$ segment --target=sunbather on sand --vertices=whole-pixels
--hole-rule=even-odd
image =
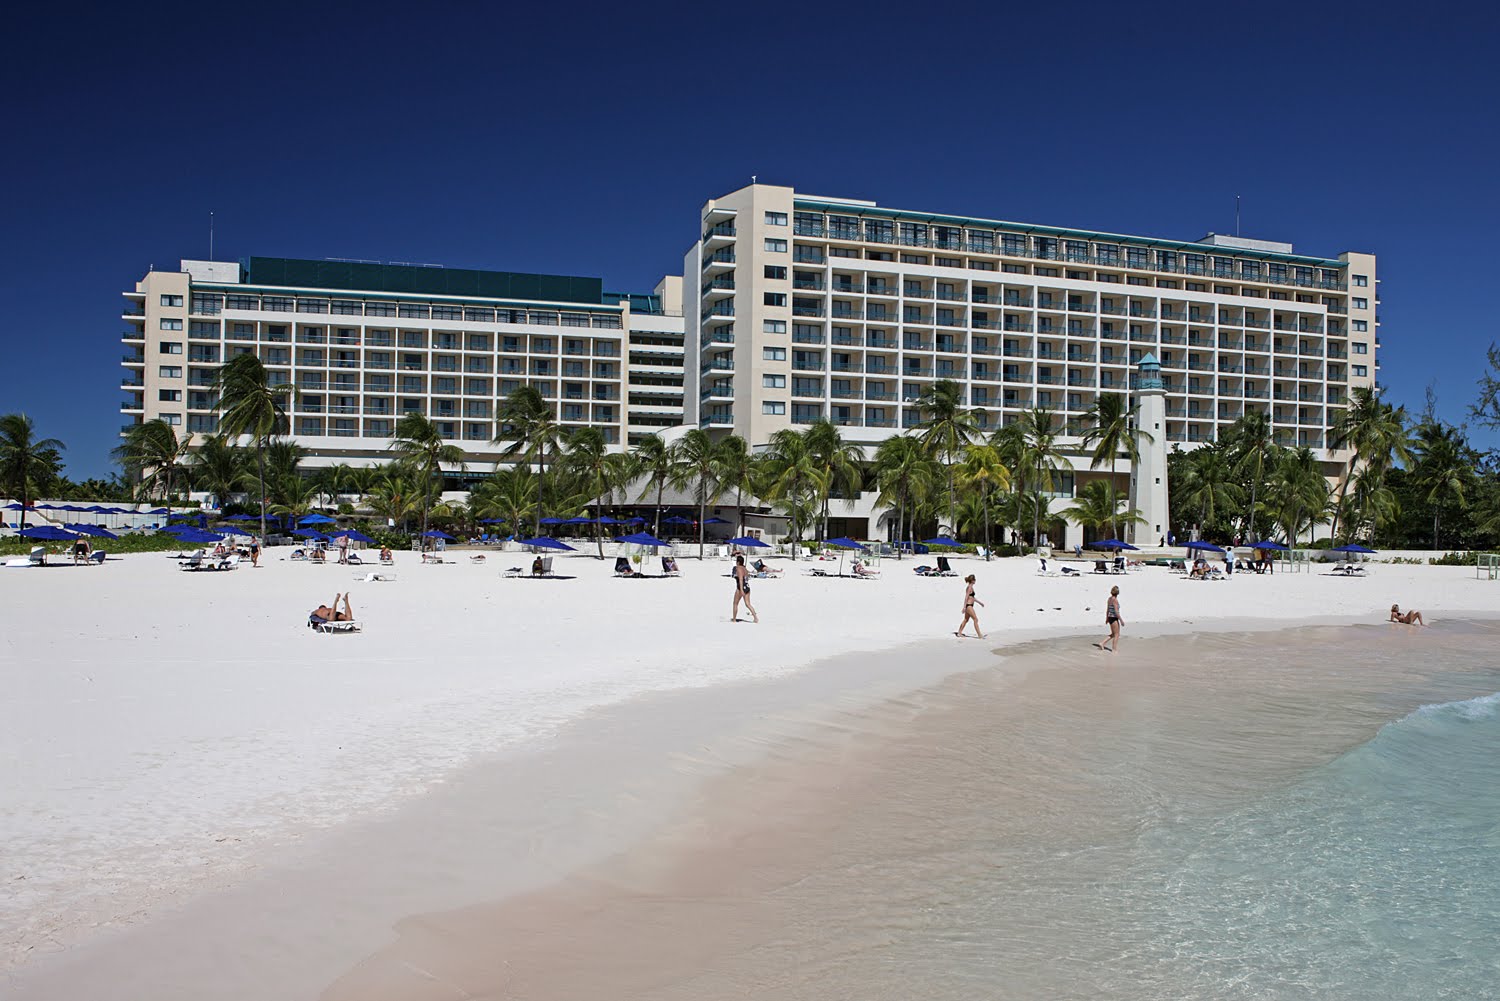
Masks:
[[[379,556],[379,560],[383,563],[389,563],[393,562],[393,555],[389,547],[382,546]]]
[[[1401,612],[1398,604],[1392,604],[1389,621],[1412,625],[1412,624],[1425,626],[1421,612],[1413,610],[1403,613]]]
[[[334,601],[329,605],[321,605],[310,613],[310,620],[318,622],[330,622],[353,621],[354,617],[349,600],[349,595],[346,593],[342,595],[336,594]],[[344,612],[338,612],[338,604],[341,596],[344,602]]]

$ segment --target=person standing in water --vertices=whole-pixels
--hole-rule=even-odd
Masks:
[[[974,606],[984,607],[984,603],[978,600],[975,594],[974,585],[976,581],[975,575],[971,574],[964,579],[966,584],[963,609],[963,617],[959,629],[953,634],[959,638],[965,635],[964,630],[971,620],[974,625],[976,638],[984,638],[980,628],[980,622]]]
[[[742,601],[756,624],[759,620],[757,613],[750,601],[750,573],[745,564],[744,555],[737,555],[732,574],[734,581],[734,592],[731,622],[739,622],[738,611]]]
[[[1111,590],[1106,609],[1106,622],[1110,631],[1109,637],[1102,642],[1093,644],[1100,649],[1117,652],[1123,621],[1120,610],[1119,593],[1119,586],[1113,586]]]

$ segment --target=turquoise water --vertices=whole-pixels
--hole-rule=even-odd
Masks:
[[[1018,684],[976,676],[949,684],[880,753],[850,770],[836,834],[795,860],[767,858],[759,872],[779,930],[734,936],[756,944],[713,959],[723,983],[769,998],[844,997],[871,999],[1194,999],[1226,1001],[1500,998],[1500,723],[1500,627],[1482,623],[1442,623],[1426,630],[1385,627],[1323,628],[1261,635],[1213,634],[1131,643],[1113,661],[1082,653],[1073,642],[1039,644],[1024,655],[1042,668]]]
[[[1495,780],[1500,758],[1500,693],[1425,706],[1382,727],[1372,738],[1312,771],[1289,788],[1260,798],[1208,824],[1154,830],[1142,838],[1129,881],[1137,899],[1158,901],[1156,934],[1141,956],[1144,971],[1155,967],[1161,985],[1185,996],[1229,998],[1492,998],[1500,995],[1500,791]]]

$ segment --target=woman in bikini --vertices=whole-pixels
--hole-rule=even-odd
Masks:
[[[1420,612],[1415,610],[1404,613],[1400,611],[1399,604],[1392,604],[1389,621],[1394,622],[1411,625],[1413,624],[1425,626],[1425,622]]]
[[[1100,649],[1117,652],[1123,620],[1120,612],[1119,587],[1114,585],[1111,590],[1106,609],[1106,623],[1110,630],[1110,636],[1102,642],[1093,644]]]
[[[980,630],[980,625],[975,606],[984,607],[984,603],[976,598],[974,587],[976,580],[975,575],[971,574],[964,579],[966,584],[963,611],[963,617],[959,629],[953,635],[960,637],[965,635],[964,630],[971,620],[974,625],[976,638],[984,638]]]
[[[346,593],[342,595],[336,594],[335,598],[331,605],[321,605],[310,614],[310,619],[322,622],[353,621],[354,618],[349,600],[349,595]],[[338,605],[340,596],[344,602],[344,612],[338,612]]]
[[[751,603],[750,594],[749,571],[745,564],[744,555],[738,555],[732,573],[735,591],[734,595],[731,622],[739,622],[738,615],[739,607],[742,601],[752,616],[754,622],[758,623],[758,614]]]

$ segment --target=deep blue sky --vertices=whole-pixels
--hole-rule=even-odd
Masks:
[[[1381,254],[1382,381],[1415,411],[1433,382],[1444,417],[1462,419],[1495,326],[1500,16],[1488,5],[1441,18],[1436,8],[1092,5],[942,5],[915,5],[406,5],[126,5],[22,8],[7,17],[4,184],[0,413],[22,410],[66,444],[70,476],[104,475],[119,426],[120,295],[149,268],[206,255],[209,210],[217,215],[217,258],[263,255],[363,258],[601,276],[609,289],[648,290],[662,273],[679,270],[702,201],[759,177],[812,193],[870,198],[888,205],[1187,239],[1233,230],[1234,195],[1244,196],[1243,235],[1293,242],[1299,251],[1331,256],[1350,248]]]

